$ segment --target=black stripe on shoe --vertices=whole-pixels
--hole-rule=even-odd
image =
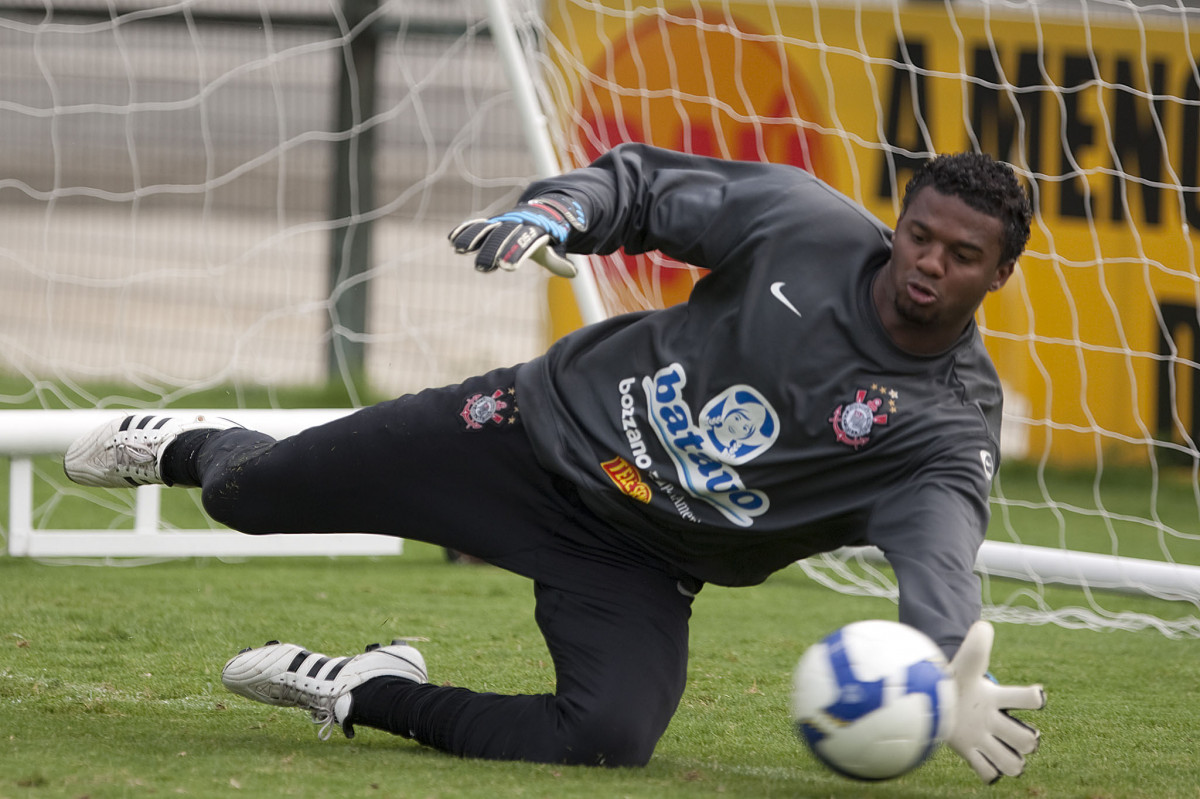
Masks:
[[[153,416],[146,416],[140,420],[136,427],[140,430],[145,429],[154,418]]]
[[[171,417],[162,417],[152,428],[156,430],[161,428],[165,425],[171,421]]]
[[[122,421],[119,427],[119,431],[127,431],[129,428],[134,418],[133,416],[126,416]]]
[[[326,679],[330,680],[334,680],[345,666],[352,658],[342,658],[330,671],[326,676]]]
[[[297,672],[303,663],[312,653],[306,650],[303,650],[296,654],[292,662],[288,666],[287,671],[293,673]]]
[[[320,656],[310,669],[307,676],[311,678],[315,678],[323,666],[331,660],[331,658],[327,656]]]

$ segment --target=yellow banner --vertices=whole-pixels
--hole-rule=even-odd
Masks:
[[[748,2],[660,2],[549,0],[545,7],[559,119],[568,121],[573,161],[581,165],[620,141],[636,140],[721,157],[795,163],[817,174],[890,223],[895,221],[902,187],[914,166],[932,153],[979,148],[1013,164],[1029,184],[1037,215],[1033,237],[1012,283],[985,303],[978,319],[1008,390],[1009,409],[1033,421],[1010,424],[1009,452],[1073,463],[1114,456],[1136,461],[1149,440],[1194,441],[1200,427],[1197,387],[1200,288],[1196,256],[1200,216],[1200,87],[1191,54],[1200,51],[1200,33],[1189,34],[1152,16],[1111,20],[1004,14],[982,7],[805,4]],[[629,258],[633,282],[653,280],[659,301],[679,301],[695,279],[683,270],[663,270],[664,277]]]

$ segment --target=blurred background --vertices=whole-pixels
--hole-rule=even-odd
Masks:
[[[31,381],[132,383],[171,400],[217,385],[292,385],[335,380],[389,394],[452,381],[494,366],[527,359],[545,347],[545,298],[538,271],[482,276],[447,246],[446,233],[463,218],[511,202],[533,168],[479,2],[291,0],[121,3],[0,3],[0,165],[0,369],[21,389]]]

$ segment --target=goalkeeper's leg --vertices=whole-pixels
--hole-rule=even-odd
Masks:
[[[685,686],[691,597],[680,591],[679,582],[660,570],[626,567],[571,556],[562,551],[546,554],[562,584],[573,581],[571,589],[538,582],[536,615],[554,662],[557,684],[554,694],[506,696],[438,685],[418,684],[400,678],[382,677],[354,689],[349,717],[352,724],[386,730],[460,756],[582,765],[637,766],[646,764],[676,709]]]
[[[195,431],[179,436],[163,458],[164,477],[177,483],[202,485],[205,508],[218,520],[246,532],[365,532],[405,536],[471,553],[536,580],[538,621],[555,664],[557,687],[554,694],[505,696],[442,686],[381,677],[354,688],[347,724],[382,728],[462,756],[583,764],[638,765],[646,762],[674,712],[685,685],[690,594],[679,585],[682,575],[647,553],[584,506],[574,488],[540,467],[517,415],[519,398],[507,393],[514,370],[500,370],[457,386],[424,392],[373,407],[280,441],[247,430]]]
[[[377,405],[277,441],[262,433],[243,429],[190,431],[181,434],[166,450],[162,459],[163,479],[172,484],[200,486],[205,509],[214,519],[245,533],[377,533],[426,541],[474,555],[523,573],[519,555],[553,534],[560,517],[545,497],[557,493],[557,480],[539,466],[524,431],[514,393],[515,370],[504,368],[451,387],[432,389]],[[482,406],[495,412],[480,422],[469,412]]]

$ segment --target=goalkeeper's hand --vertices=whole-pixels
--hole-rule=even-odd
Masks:
[[[996,684],[986,675],[994,636],[993,627],[987,621],[978,621],[970,629],[948,668],[957,686],[956,716],[953,730],[946,743],[968,763],[986,784],[994,783],[1002,776],[1018,776],[1024,771],[1025,756],[1038,748],[1039,733],[1035,728],[1012,717],[1007,711],[1014,709],[1041,709],[1045,703],[1045,694],[1042,686],[1004,686]]]
[[[562,194],[548,194],[520,204],[510,211],[492,218],[468,220],[453,230],[448,237],[459,254],[476,252],[475,267],[480,272],[491,272],[498,268],[512,271],[531,259],[558,276],[574,277],[577,269],[565,256],[564,244],[571,230],[583,231],[587,228],[584,213],[578,202]]]

